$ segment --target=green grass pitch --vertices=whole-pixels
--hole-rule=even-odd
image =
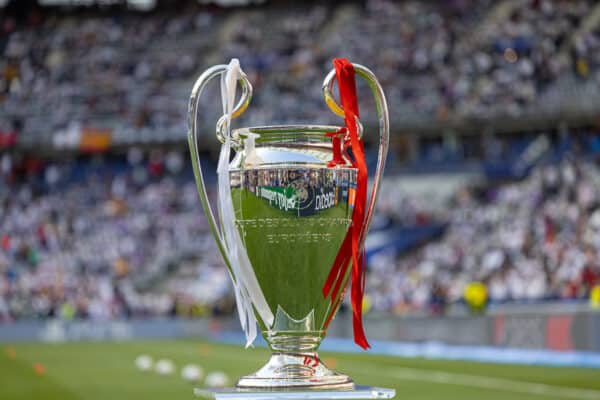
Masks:
[[[130,341],[117,343],[95,342],[60,344],[3,344],[0,356],[0,400],[68,400],[77,399],[96,400],[137,399],[156,400],[192,399],[192,385],[180,378],[179,369],[186,363],[197,363],[207,371],[222,370],[234,380],[241,375],[255,370],[267,360],[268,352],[263,348],[245,350],[240,346],[220,345],[202,341],[182,340]],[[331,366],[352,376],[357,383],[396,388],[398,400],[431,400],[559,399],[600,399],[600,370],[506,365],[401,358],[360,354],[321,353],[322,359]],[[160,376],[153,372],[142,372],[136,369],[134,361],[139,354],[148,354],[154,358],[167,357],[174,361],[178,370],[171,376]],[[38,364],[38,373],[35,372],[34,364]],[[40,374],[40,364],[45,371]]]

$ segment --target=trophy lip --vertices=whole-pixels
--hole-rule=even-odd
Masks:
[[[312,138],[318,138],[324,140],[325,138],[330,139],[331,135],[337,133],[341,137],[345,137],[345,132],[342,131],[343,127],[334,125],[293,124],[287,124],[285,125],[273,125],[255,126],[239,128],[232,130],[232,139],[237,140],[244,139],[248,137],[250,133],[261,135],[265,135],[274,139],[282,137],[292,134],[302,134],[302,136]]]
[[[230,168],[230,173],[239,173],[245,171],[256,170],[269,170],[290,169],[299,170],[297,169],[310,170],[316,170],[325,169],[330,170],[343,171],[356,172],[357,168],[353,167],[350,165],[338,165],[334,167],[329,167],[324,164],[311,163],[297,162],[277,162],[263,165],[253,166],[251,168],[245,167],[234,167]]]

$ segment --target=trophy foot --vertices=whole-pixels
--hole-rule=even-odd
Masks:
[[[336,372],[326,367],[319,358],[317,353],[273,353],[268,363],[255,373],[242,377],[237,383],[237,388],[251,388],[269,390],[309,389],[322,390],[326,389],[345,390],[354,390],[354,384],[351,378],[345,375]]]

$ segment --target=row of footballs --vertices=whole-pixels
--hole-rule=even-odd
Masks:
[[[216,371],[208,373],[205,378],[203,367],[193,364],[187,364],[181,368],[180,374],[183,379],[192,383],[199,383],[203,381],[206,387],[224,387],[230,385],[230,379],[223,371]],[[160,375],[172,375],[176,369],[175,364],[169,359],[164,358],[154,361],[152,357],[148,355],[140,355],[135,359],[135,364],[138,369],[144,372],[148,372],[153,371]]]

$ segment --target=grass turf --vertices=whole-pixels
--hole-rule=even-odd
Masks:
[[[268,352],[261,348],[245,350],[240,346],[220,345],[201,341],[181,340],[137,341],[116,343],[100,342],[86,342],[62,344],[4,344],[0,358],[0,400],[26,399],[31,400],[111,399],[144,400],[192,399],[192,385],[183,381],[178,370],[186,363],[198,363],[206,371],[223,370],[234,380],[241,375],[255,370],[267,360]],[[358,383],[396,388],[398,399],[490,400],[499,399],[600,399],[600,370],[506,365],[410,359],[362,354],[344,354],[322,353],[322,358],[328,365],[352,376]],[[155,359],[165,357],[174,361],[178,369],[172,376],[160,376],[152,372],[142,372],[136,369],[134,361],[139,354],[149,354]]]

